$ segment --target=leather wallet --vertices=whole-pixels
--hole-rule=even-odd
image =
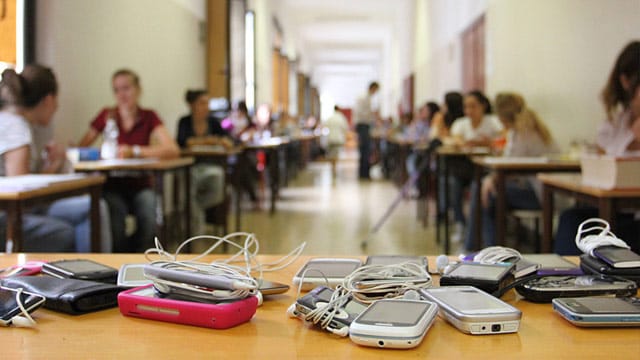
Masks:
[[[6,287],[13,288],[22,288],[27,291],[42,295],[46,298],[44,305],[45,308],[52,310],[70,314],[82,314],[92,312],[117,306],[117,297],[118,293],[126,289],[115,285],[83,280],[71,279],[60,279],[48,276],[26,276],[24,277],[13,277],[2,280],[1,284]]]

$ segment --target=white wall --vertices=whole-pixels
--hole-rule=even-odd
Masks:
[[[255,11],[255,41],[256,79],[256,108],[261,104],[272,104],[272,75],[273,69],[272,62],[273,36],[272,5],[270,0],[249,0],[247,5],[248,9]]]
[[[487,63],[487,89],[490,94],[505,90],[515,90],[523,94],[531,107],[537,111],[549,126],[560,145],[566,148],[571,140],[593,140],[597,126],[606,117],[599,96],[619,52],[632,39],[640,39],[640,0],[603,1],[599,0],[492,0],[486,17],[488,38],[487,53],[492,55]]]
[[[55,122],[55,137],[60,142],[77,141],[87,129],[91,120],[102,107],[114,104],[110,82],[111,74],[119,68],[128,67],[140,74],[143,89],[142,106],[156,110],[171,133],[175,133],[177,118],[188,111],[182,97],[187,88],[206,87],[205,44],[201,40],[200,26],[205,17],[203,0],[111,0],[107,1],[93,0],[50,0],[37,2],[37,61],[53,68],[60,83],[59,106]]]

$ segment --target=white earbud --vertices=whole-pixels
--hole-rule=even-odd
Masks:
[[[403,295],[403,299],[414,300],[421,300],[420,294],[415,290],[409,289],[411,290],[407,290]]]
[[[294,303],[288,307],[287,312],[288,316],[293,318],[297,318],[296,304]]]
[[[35,327],[36,324],[35,321],[29,318],[22,316],[16,316],[11,319],[11,324],[17,327],[28,327],[30,328]]]
[[[436,267],[439,274],[444,275],[448,273],[451,269],[450,265],[454,265],[449,260],[448,256],[443,254],[444,255],[439,255],[436,259]]]
[[[339,329],[336,329],[327,327],[326,330],[334,334],[342,337],[346,337],[349,333],[349,328],[346,326],[343,327]]]
[[[258,306],[261,306],[263,303],[263,296],[261,292],[257,290],[255,295],[258,299]]]

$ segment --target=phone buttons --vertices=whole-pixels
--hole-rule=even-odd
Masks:
[[[509,331],[514,332],[512,331],[517,331],[518,326],[516,325],[518,324],[510,323],[504,323],[503,326],[503,331],[507,332]]]
[[[477,333],[481,332],[481,326],[479,325],[471,325],[471,332],[473,333]]]

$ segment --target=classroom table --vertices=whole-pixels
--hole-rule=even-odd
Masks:
[[[539,174],[538,179],[543,183],[543,228],[542,251],[547,252],[551,251],[553,243],[553,228],[554,194],[558,193],[569,195],[582,203],[586,203],[597,207],[599,212],[599,217],[609,222],[614,233],[616,228],[615,219],[616,212],[625,208],[633,208],[640,209],[640,188],[620,189],[606,190],[588,186],[582,185],[582,179],[581,175],[577,173],[571,174],[561,174],[552,173],[548,174]]]
[[[20,184],[12,189],[0,189],[0,208],[5,209],[7,213],[6,242],[5,247],[7,252],[22,252],[23,235],[22,230],[23,223],[22,218],[28,207],[39,205],[68,197],[89,194],[90,198],[90,229],[91,249],[95,252],[100,252],[100,208],[99,203],[103,184],[106,179],[102,176],[84,176],[80,177],[63,175],[56,181],[49,175],[41,175],[52,181],[40,185],[21,188]],[[29,175],[31,180],[40,175]]]
[[[176,174],[182,171],[184,182],[183,187],[184,205],[184,216],[179,217],[184,220],[184,234],[185,238],[191,237],[191,189],[190,170],[191,166],[194,162],[194,158],[190,157],[184,157],[173,159],[156,159],[152,158],[140,159],[123,159],[88,161],[84,161],[74,164],[74,168],[76,172],[85,172],[89,173],[98,172],[108,175],[112,172],[116,173],[134,173],[143,175],[148,173],[152,175],[154,179],[153,186],[158,200],[158,204],[156,220],[159,237],[161,241],[165,241],[168,234],[166,224],[164,217],[166,214],[166,205],[164,199],[164,175],[168,173],[172,173]],[[174,210],[178,209],[177,198],[174,195]]]
[[[282,137],[274,137],[267,139],[248,143],[243,145],[244,151],[264,151],[268,157],[267,162],[271,194],[270,203],[270,213],[273,214],[276,210],[276,203],[279,196],[280,182],[281,179],[280,174],[281,159],[280,158],[284,146],[290,142],[288,138]]]
[[[553,312],[551,304],[536,304],[521,299],[512,291],[501,298],[524,312],[518,333],[497,335],[467,335],[457,330],[441,318],[437,318],[420,345],[414,349],[402,350],[382,349],[359,346],[344,338],[317,329],[287,315],[286,310],[295,301],[297,289],[291,288],[287,293],[266,298],[250,322],[225,330],[218,330],[122,316],[117,308],[76,316],[54,312],[43,308],[36,311],[33,316],[38,323],[36,329],[16,328],[1,329],[2,359],[28,358],[69,359],[82,358],[193,359],[197,358],[252,359],[285,359],[308,358],[335,359],[386,359],[391,358],[444,359],[494,359],[498,357],[540,359],[571,358],[608,358],[635,359],[640,352],[640,328],[577,328]],[[121,264],[146,262],[142,254],[85,254],[84,257],[118,268]],[[77,254],[14,254],[0,256],[0,267],[12,266],[18,261],[78,258]],[[310,256],[303,256],[282,271],[264,274],[265,279],[291,284],[293,275]],[[265,255],[257,257],[263,262],[272,261],[281,256]],[[430,267],[435,267],[435,256],[429,256]]]
[[[437,172],[436,177],[436,217],[436,240],[439,245],[441,242],[441,233],[440,229],[442,224],[444,229],[444,253],[448,255],[450,250],[449,231],[449,218],[448,214],[449,206],[449,164],[452,159],[457,158],[468,158],[472,156],[484,156],[490,154],[491,150],[486,147],[466,147],[462,148],[457,146],[446,145],[437,149],[435,153],[436,155]],[[439,197],[440,193],[439,189],[441,177],[445,179],[443,182],[443,193],[446,195],[442,201],[446,212],[442,215],[439,203]]]
[[[475,167],[474,180],[477,184],[481,184],[482,176],[485,171],[489,171],[494,174],[496,194],[495,205],[496,210],[495,217],[495,230],[496,244],[501,245],[505,244],[507,207],[506,200],[506,180],[509,176],[520,175],[530,175],[545,172],[574,172],[580,170],[580,164],[579,160],[564,159],[550,159],[546,157],[473,157],[472,161]],[[481,218],[482,206],[477,206],[472,220],[476,224],[474,237],[477,249],[483,248],[482,239],[482,223]],[[478,186],[478,191],[471,195],[476,197],[477,204],[480,204],[480,186]]]
[[[240,232],[241,222],[241,208],[240,204],[241,196],[241,192],[237,184],[233,184],[232,177],[229,176],[229,159],[230,157],[239,155],[243,150],[239,148],[232,148],[228,149],[217,146],[194,146],[182,150],[180,154],[184,157],[193,157],[197,161],[210,162],[219,166],[223,169],[225,176],[225,186],[231,185],[234,190],[235,206],[235,230]],[[227,227],[225,224],[224,230],[226,234]],[[226,219],[228,214],[224,214]]]

